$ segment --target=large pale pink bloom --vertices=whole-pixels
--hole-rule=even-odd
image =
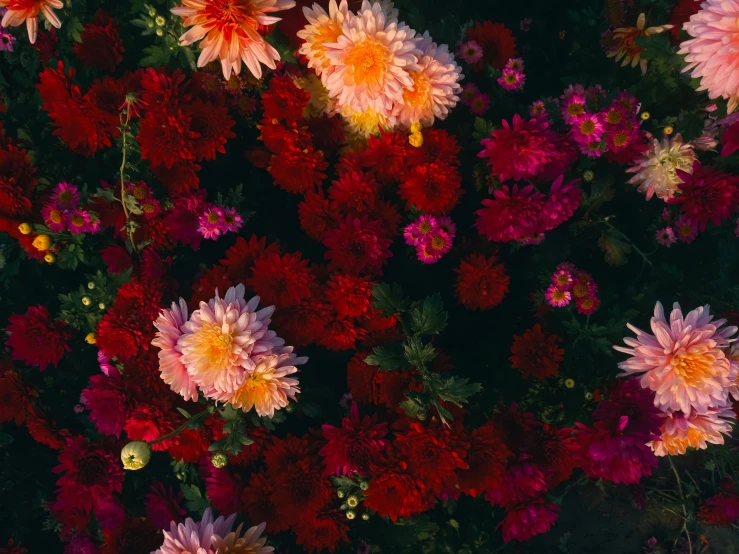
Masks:
[[[242,61],[253,75],[260,79],[262,75],[261,63],[272,69],[276,67],[275,62],[280,59],[279,53],[257,32],[260,25],[272,25],[281,19],[267,14],[295,7],[294,0],[182,0],[182,6],[177,6],[171,9],[172,13],[183,18],[183,27],[192,27],[180,37],[180,44],[186,46],[202,40],[200,45],[201,53],[197,63],[200,68],[217,59],[220,59],[224,76],[228,80],[233,72],[240,73]]]
[[[188,310],[185,301],[180,297],[179,304],[173,303],[171,309],[163,311],[153,325],[159,330],[151,344],[161,349],[158,354],[160,374],[163,381],[169,385],[174,391],[182,396],[187,400],[197,400],[198,393],[196,384],[191,380],[186,368],[182,362],[182,353],[176,349],[177,343],[182,333],[182,328],[188,319]]]
[[[232,528],[236,518],[236,513],[226,518],[222,516],[214,520],[210,508],[206,509],[200,522],[194,522],[191,518],[187,518],[184,524],[172,522],[170,526],[170,531],[164,531],[164,541],[161,547],[152,554],[215,554],[219,552],[242,552],[252,554],[269,554],[275,550],[271,547],[265,547],[266,538],[260,538],[266,523],[250,528],[241,536],[241,524],[234,532]]]
[[[348,12],[347,0],[342,0],[338,6],[336,0],[330,0],[327,13],[325,9],[316,2],[312,7],[303,6],[303,13],[309,23],[301,31],[297,32],[297,36],[304,40],[299,52],[308,59],[308,67],[313,68],[319,77],[326,71],[331,71],[331,61],[326,57],[327,49],[326,44],[335,43],[342,34],[342,26]]]
[[[727,321],[722,320],[713,321],[708,305],[694,309],[684,317],[679,305],[675,303],[668,322],[665,316],[662,304],[657,302],[651,324],[653,334],[647,333],[628,323],[627,327],[637,334],[636,339],[628,337],[623,340],[630,348],[616,346],[615,349],[630,355],[629,359],[618,364],[626,376],[643,373],[640,385],[655,392],[655,405],[663,410],[705,413],[709,408],[726,406],[728,399],[729,388],[736,378],[736,371],[723,351],[734,339],[737,327],[732,326],[721,328]]]
[[[730,436],[731,432],[731,421],[737,416],[729,406],[719,408],[712,408],[703,413],[692,412],[690,416],[680,412],[663,414],[665,418],[661,430],[661,439],[647,443],[654,451],[657,456],[685,454],[688,448],[701,449],[706,449],[708,444],[724,444],[724,435]]]
[[[273,417],[276,410],[286,407],[290,399],[295,400],[295,395],[300,392],[298,379],[289,377],[298,371],[295,366],[301,365],[307,361],[308,357],[298,357],[292,353],[292,347],[283,347],[278,350],[282,352],[254,357],[255,368],[249,371],[241,385],[231,392],[221,393],[215,393],[212,397],[219,401],[229,402],[234,408],[240,408],[246,413],[253,408],[259,416]]]
[[[693,78],[701,78],[699,89],[708,91],[709,98],[714,99],[721,97],[728,100],[727,112],[732,113],[739,103],[739,39],[739,2],[735,0],[707,0],[701,4],[701,10],[692,16],[682,28],[693,38],[680,44],[679,54],[687,54],[686,59],[688,63],[683,72],[690,71]]]
[[[58,17],[53,10],[56,9],[62,9],[64,5],[61,0],[0,0],[0,8],[7,8],[0,24],[4,27],[13,27],[21,25],[25,22],[30,42],[33,44],[36,42],[38,27],[38,18],[39,14],[43,14],[47,21],[56,28],[61,28],[61,23]]]
[[[182,326],[182,334],[178,339],[176,349],[182,353],[181,360],[191,378],[207,396],[222,392],[231,393],[242,385],[248,373],[257,367],[252,357],[258,354],[270,354],[273,348],[284,344],[284,340],[277,337],[274,331],[268,329],[274,305],[257,311],[260,297],[256,296],[247,302],[244,298],[245,286],[241,284],[236,287],[229,288],[224,298],[220,298],[216,289],[216,296],[207,303],[201,302],[198,309],[193,312],[188,322]]]

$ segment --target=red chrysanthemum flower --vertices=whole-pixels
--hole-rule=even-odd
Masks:
[[[336,273],[331,275],[325,287],[325,293],[340,318],[355,317],[359,317],[367,311],[371,304],[371,298],[373,286],[372,282],[364,278],[347,274],[340,274]]]
[[[169,169],[177,162],[181,160],[191,160],[195,158],[193,151],[195,141],[198,137],[197,133],[191,130],[191,118],[180,109],[170,111],[162,110],[148,110],[141,120],[137,139],[140,146],[142,158],[150,161],[153,166],[163,165]]]
[[[170,194],[175,195],[198,190],[199,186],[199,178],[197,173],[202,167],[190,159],[177,160],[170,168],[164,165],[151,166],[150,170],[156,179],[162,183],[168,190]]]
[[[486,62],[497,69],[503,69],[510,58],[516,58],[517,51],[516,46],[516,41],[510,29],[499,23],[494,23],[490,21],[486,21],[481,23],[477,21],[474,27],[468,27],[466,31],[467,40],[473,40],[481,46],[483,53],[483,58],[472,66],[478,71],[484,69]]]
[[[294,527],[296,538],[296,543],[300,545],[309,553],[328,551],[333,553],[340,542],[348,542],[347,533],[349,529],[346,516],[343,512],[335,509],[325,509],[317,512],[305,511],[301,513]]]
[[[17,218],[30,215],[31,211],[31,201],[17,184],[16,178],[3,176],[0,179],[0,216],[11,218]]]
[[[508,458],[511,454],[510,449],[506,446],[503,434],[493,423],[489,422],[471,432],[469,446],[465,461],[469,468],[457,470],[457,475],[460,492],[473,496],[477,496],[487,489],[494,489],[500,487],[502,481]]]
[[[692,15],[696,14],[700,9],[702,0],[678,0],[671,13],[668,23],[673,26],[670,30],[671,37],[673,44],[678,45],[680,42],[680,34],[684,23],[688,22]]]
[[[30,45],[37,53],[39,60],[44,66],[50,63],[52,58],[59,58],[58,46],[59,40],[56,28],[52,27],[47,31],[44,29],[39,29],[37,33],[37,38],[35,43]]]
[[[183,521],[187,513],[182,506],[184,502],[184,497],[181,491],[176,491],[171,487],[161,482],[155,482],[151,486],[149,491],[146,496],[145,505],[146,515],[147,519],[155,528],[165,530],[169,529],[171,522],[179,523]]]
[[[26,407],[29,401],[29,394],[25,386],[16,371],[11,370],[3,373],[0,377],[0,423],[7,422],[13,420],[17,426],[24,422],[26,415]]]
[[[379,182],[386,184],[404,181],[409,167],[409,160],[414,154],[414,148],[409,145],[407,134],[402,132],[382,133],[378,136],[371,136],[368,140],[366,147],[359,155],[358,161],[363,167],[371,168]]]
[[[148,106],[157,106],[163,109],[167,108],[187,105],[192,99],[192,83],[180,69],[176,69],[170,76],[168,69],[164,68],[157,69],[147,68],[141,77],[142,99]]]
[[[529,540],[535,535],[547,532],[556,521],[558,517],[559,507],[553,504],[548,504],[539,498],[538,500],[524,504],[508,510],[505,518],[498,526],[502,526],[502,531],[504,543],[508,543],[512,540],[516,540],[522,542]]]
[[[482,255],[472,254],[460,263],[460,267],[455,270],[458,275],[455,290],[456,297],[463,306],[471,310],[487,310],[501,303],[508,290],[510,279],[505,270],[505,266],[494,257],[487,258]]]
[[[44,306],[31,306],[25,314],[17,314],[10,317],[6,332],[10,335],[6,341],[6,346],[10,348],[13,360],[23,361],[28,365],[38,366],[42,372],[51,364],[57,366],[65,351],[71,351],[67,343],[71,336],[70,332],[65,322],[61,320],[52,320],[48,311]]]
[[[120,35],[117,21],[106,14],[102,9],[98,9],[93,21],[85,24],[83,29],[80,33],[81,42],[74,42],[73,50],[78,59],[87,67],[113,72],[123,59],[124,48]]]
[[[383,236],[382,224],[377,221],[370,221],[366,216],[360,219],[349,216],[338,228],[326,233],[323,243],[328,249],[325,255],[326,259],[330,261],[332,266],[351,274],[361,274],[380,275],[385,261],[393,255],[389,249],[391,241]]]
[[[203,457],[209,448],[210,444],[204,434],[202,429],[185,429],[172,439],[172,446],[168,447],[168,452],[174,461],[182,461],[186,463],[196,463]]]
[[[309,118],[307,127],[309,132],[312,136],[315,147],[329,154],[334,153],[345,144],[345,134],[343,120],[339,115],[329,116],[324,114],[318,117]]]
[[[475,222],[475,228],[490,241],[501,242],[507,242],[513,240],[519,240],[532,235],[537,231],[537,227],[544,205],[544,195],[535,190],[533,186],[529,185],[519,190],[518,185],[514,185],[511,189],[506,184],[500,189],[495,191],[493,199],[483,199],[483,208],[475,212],[478,217]]]
[[[331,206],[330,200],[326,198],[322,190],[318,191],[309,191],[306,192],[304,199],[298,206],[298,212],[301,228],[307,235],[316,240],[322,241],[327,231],[337,228],[339,224],[339,220],[335,210]]]
[[[276,76],[271,79],[268,88],[262,95],[262,106],[264,117],[271,120],[283,121],[289,124],[295,123],[302,119],[303,111],[307,106],[310,99],[310,94],[304,90],[296,86],[291,76],[285,73],[284,75]]]
[[[278,154],[289,147],[305,148],[312,144],[312,137],[303,127],[299,128],[295,125],[287,126],[273,120],[263,119],[257,127],[260,132],[258,139],[261,140],[269,151],[274,154]]]
[[[193,194],[184,194],[175,200],[173,208],[168,210],[164,218],[171,240],[191,247],[194,251],[198,250],[204,236],[197,231],[199,218],[205,210],[207,204],[205,191],[201,191]]]
[[[32,165],[31,161],[25,149],[18,148],[10,143],[0,149],[0,175],[8,179],[15,178],[15,184],[26,198],[30,198],[38,181],[34,177],[36,170]]]
[[[712,526],[727,526],[732,524],[739,520],[739,496],[733,494],[727,495],[720,494],[706,499],[704,503],[698,510],[698,518],[703,522]]]
[[[284,338],[288,344],[297,346],[306,345],[315,342],[323,337],[329,314],[329,306],[321,301],[313,298],[310,298],[294,307],[278,310],[272,317],[272,325],[280,337]]]
[[[280,255],[280,248],[278,244],[273,242],[268,244],[266,237],[259,237],[252,235],[247,242],[243,237],[238,237],[234,245],[227,250],[225,258],[221,262],[235,282],[245,281],[252,274],[255,263],[259,258],[274,255],[272,254]]]
[[[32,406],[28,406],[26,416],[25,424],[28,431],[32,438],[37,442],[55,450],[60,451],[64,449],[66,443],[66,439],[70,436],[70,432],[65,429],[59,429],[48,420],[43,413],[36,409]]]
[[[423,144],[420,148],[420,159],[418,163],[436,163],[447,164],[453,166],[459,166],[460,162],[458,155],[461,149],[456,140],[455,136],[442,129],[429,128],[423,130]]]
[[[271,498],[274,488],[274,481],[264,472],[252,473],[248,482],[241,492],[241,501],[248,516],[251,521],[265,521],[272,531],[274,533],[287,529],[289,525],[284,519],[280,517],[278,510]]]
[[[90,157],[100,150],[112,146],[111,140],[120,134],[115,125],[111,125],[111,115],[97,106],[94,98],[87,96],[80,98],[79,91],[65,102],[57,102],[48,113],[56,128],[52,135],[59,137],[68,147],[72,151],[86,157]]]
[[[421,512],[429,505],[427,491],[423,482],[412,475],[406,462],[398,458],[397,454],[391,453],[385,459],[371,466],[369,486],[364,503],[365,506],[375,511],[381,516],[388,516],[394,523],[399,517],[408,518]]]
[[[692,174],[676,169],[679,178],[683,181],[678,186],[681,194],[668,200],[668,203],[681,203],[681,211],[689,220],[697,225],[702,232],[709,222],[719,226],[722,221],[731,218],[739,201],[739,176],[724,173],[712,168],[704,167],[697,160],[693,166]]]
[[[102,434],[118,437],[123,430],[129,410],[129,398],[124,381],[119,371],[110,371],[110,375],[95,375],[90,378],[89,387],[82,390],[80,401],[90,412],[89,419],[95,424],[97,431]]]
[[[552,488],[568,479],[577,464],[575,454],[578,447],[575,443],[575,438],[572,434],[572,430],[567,428],[559,429],[543,423],[537,431],[538,437],[536,445],[532,452],[532,458],[538,462],[544,470],[548,486]]]
[[[284,517],[291,525],[295,524],[302,513],[316,512],[326,505],[332,496],[333,490],[328,480],[323,478],[323,471],[324,467],[321,459],[315,455],[308,455],[295,463],[289,465],[287,471],[279,477],[275,485],[271,498],[278,510],[280,517]]]
[[[303,259],[300,253],[287,254],[281,255],[274,253],[257,258],[253,267],[253,275],[247,282],[250,288],[261,298],[261,302],[265,305],[275,305],[280,308],[294,306],[300,303],[302,299],[309,297],[316,285],[316,278],[308,265],[308,261]]]
[[[569,219],[580,205],[582,198],[582,191],[578,184],[579,180],[572,180],[565,183],[562,175],[552,183],[543,207],[543,211],[537,226],[536,232],[541,233],[554,229]]]
[[[215,158],[217,153],[226,153],[225,146],[227,140],[236,136],[232,131],[235,121],[229,116],[228,109],[224,106],[196,100],[186,107],[186,112],[190,119],[190,132],[197,136],[192,141],[191,151],[197,160],[211,160]]]
[[[134,440],[153,441],[165,435],[174,430],[175,425],[163,410],[153,405],[139,403],[130,413],[126,419],[124,429],[130,440]],[[171,439],[152,445],[152,450],[159,451],[165,451],[175,442]]]
[[[444,214],[452,210],[458,202],[462,192],[461,185],[461,177],[456,167],[443,163],[427,163],[414,167],[405,180],[399,187],[399,194],[406,202],[406,209],[410,210],[412,206],[420,210],[435,214]]]
[[[205,479],[205,488],[210,504],[217,510],[223,513],[235,513],[243,510],[243,504],[241,498],[241,490],[242,484],[239,477],[228,468],[215,468],[207,458],[201,462],[202,473]],[[247,445],[243,448],[250,448]]]
[[[395,203],[390,201],[379,200],[376,204],[374,209],[368,214],[369,218],[379,220],[382,224],[383,236],[388,239],[392,239],[398,234],[402,220],[403,219]]]
[[[357,341],[363,339],[367,332],[363,328],[357,327],[353,319],[345,318],[334,318],[325,322],[323,332],[318,338],[318,342],[327,349],[339,351],[353,349]]]
[[[28,550],[25,548],[16,544],[14,539],[10,538],[7,543],[5,547],[0,548],[0,554],[27,554]]]
[[[319,452],[325,459],[326,468],[323,475],[341,474],[351,476],[355,471],[366,476],[369,471],[371,462],[376,461],[378,455],[385,447],[387,442],[383,439],[387,432],[387,426],[385,422],[378,423],[374,417],[365,416],[360,420],[357,404],[353,402],[350,412],[350,417],[345,417],[340,428],[325,424],[322,427],[324,437],[328,442]]]
[[[360,215],[368,212],[373,208],[377,199],[377,190],[378,186],[376,182],[370,175],[356,172],[347,173],[341,174],[338,181],[334,181],[328,190],[329,196],[332,202],[331,206],[333,210],[350,212],[355,215]]]
[[[313,150],[311,146],[302,149],[293,145],[291,145],[271,157],[268,169],[276,184],[282,189],[293,194],[303,193],[320,185],[327,176],[323,172],[328,166],[322,152]]]
[[[103,534],[105,539],[102,550],[102,554],[130,554],[152,552],[159,548],[162,543],[161,535],[152,525],[149,521],[141,518],[127,518],[123,524],[110,528],[103,529]]]
[[[512,345],[510,359],[512,368],[517,369],[524,378],[533,377],[541,379],[557,374],[560,363],[564,360],[564,350],[558,347],[559,337],[555,335],[547,335],[542,332],[540,324],[536,324],[532,329],[528,329],[520,336],[514,334],[514,341]]]

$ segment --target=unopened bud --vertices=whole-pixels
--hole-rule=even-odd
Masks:
[[[121,459],[125,470],[137,470],[141,469],[147,465],[151,456],[151,449],[147,442],[143,441],[132,441],[125,445],[121,452]]]

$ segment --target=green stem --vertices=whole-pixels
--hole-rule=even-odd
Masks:
[[[679,474],[672,460],[672,456],[668,455],[667,457],[673,472],[676,478],[679,495],[682,502],[683,518],[683,524],[681,532],[684,532],[688,541],[689,549],[689,554],[693,554],[692,541],[687,527],[688,517],[685,505],[685,498],[683,493],[682,484]]]
[[[149,446],[162,442],[171,438],[177,435],[182,431],[188,426],[199,419],[205,415],[211,415],[214,411],[214,406],[210,406],[199,413],[192,416],[181,425],[171,432],[157,439],[148,442]]]
[[[136,246],[134,236],[134,228],[129,224],[131,216],[126,204],[125,175],[125,168],[127,161],[127,157],[129,128],[131,113],[131,103],[127,101],[126,108],[125,122],[121,120],[122,146],[122,162],[120,168],[121,196],[121,202],[126,220],[126,227],[132,249],[132,254],[136,253]]]
[[[639,255],[643,258],[644,262],[650,264],[648,265],[653,265],[646,254],[640,249],[636,245],[630,238],[608,221],[604,219],[603,223],[607,226],[613,231],[617,233],[622,236]]]

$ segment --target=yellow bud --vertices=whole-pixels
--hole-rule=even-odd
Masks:
[[[365,491],[369,489],[369,483],[365,481],[361,481],[359,486],[362,491]]]
[[[163,29],[159,28],[157,28],[155,32],[155,33],[158,37],[162,37],[164,34],[164,33]]]
[[[345,493],[341,490],[338,490],[336,494],[337,494],[337,497],[341,499],[345,497]]]
[[[648,120],[651,116],[649,112],[645,111],[641,113],[641,119],[644,121]]]
[[[94,290],[96,285],[95,284],[94,282],[88,282],[87,286],[89,290]]]
[[[32,232],[32,228],[30,224],[26,223],[21,223],[18,227],[18,228],[21,233],[21,234],[26,235],[30,234]]]
[[[367,521],[371,518],[370,517],[369,513],[365,513],[367,512],[361,514],[363,515],[361,516],[362,520]]]
[[[352,507],[352,508],[357,506],[359,502],[357,497],[353,495],[352,495],[347,498],[346,503],[347,501],[348,506]]]
[[[105,310],[106,309],[106,305],[102,302],[98,304],[98,308],[101,310]]]
[[[565,386],[570,389],[574,388],[575,384],[575,381],[572,379],[566,379],[565,382]]]
[[[593,171],[589,170],[586,170],[583,174],[583,178],[586,182],[590,182],[594,179],[594,175]]]
[[[151,447],[144,441],[132,441],[125,445],[121,452],[121,459],[125,470],[137,470],[141,469],[147,465],[151,456]]]
[[[347,519],[351,520],[355,519],[356,515],[356,513],[352,510],[347,510],[346,515]]]
[[[51,239],[48,235],[40,234],[34,240],[32,244],[36,249],[40,251],[44,251],[48,250],[51,246]]]
[[[410,132],[413,134],[420,133],[422,129],[422,125],[418,122],[413,122],[410,128]]]
[[[668,125],[663,130],[665,135],[669,135],[673,134],[674,130],[674,128],[673,127]]]
[[[412,133],[409,137],[409,142],[412,146],[417,148],[422,146],[423,144],[423,135],[419,132],[417,133]]]
[[[589,392],[586,392],[585,395],[586,400],[592,400],[593,398],[593,394]]]
[[[155,22],[157,26],[162,27],[166,24],[166,19],[162,16],[158,16],[155,18]]]
[[[211,462],[214,467],[219,469],[227,466],[229,462],[228,456],[223,452],[215,452],[211,458]]]
[[[91,300],[90,298],[85,296],[86,297],[82,297],[81,301],[84,306],[88,306],[91,304]]]
[[[96,344],[96,334],[91,332],[86,335],[85,340],[88,344],[92,345]]]
[[[55,257],[53,254],[49,253],[44,256],[45,263],[52,264],[55,262]]]

